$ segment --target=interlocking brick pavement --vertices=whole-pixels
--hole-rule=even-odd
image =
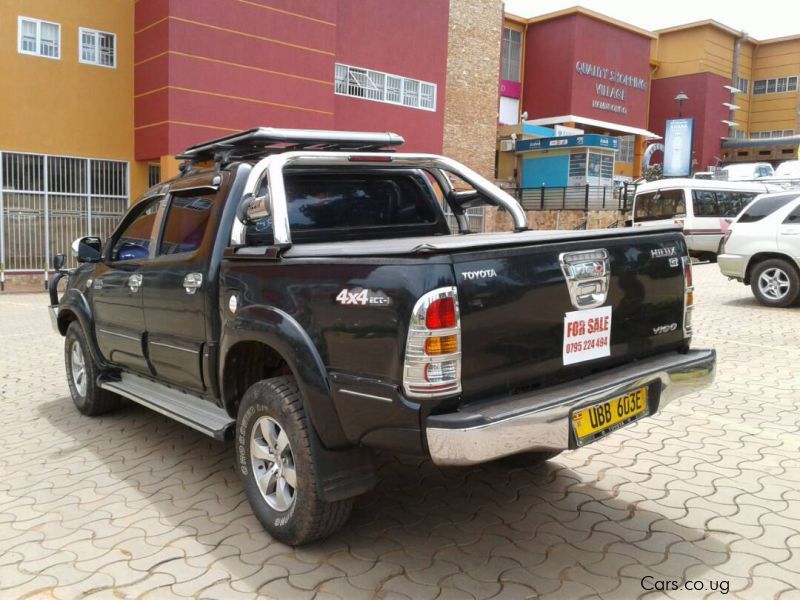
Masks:
[[[720,357],[715,387],[670,405],[661,413],[583,449],[568,452],[538,468],[510,460],[466,469],[436,469],[428,461],[381,456],[380,486],[358,501],[348,527],[325,542],[296,550],[271,540],[252,516],[233,468],[232,448],[133,404],[100,419],[83,418],[73,409],[65,383],[62,340],[50,330],[43,294],[0,295],[0,598],[252,598],[256,596],[280,598],[564,598],[701,598],[709,594],[710,581],[728,581],[731,596],[756,599],[796,597],[800,582],[800,346],[800,309],[766,309],[755,302],[748,288],[722,278],[715,265],[696,266],[696,346],[715,345]],[[706,591],[648,591],[641,586],[646,581],[690,579],[705,582]]]

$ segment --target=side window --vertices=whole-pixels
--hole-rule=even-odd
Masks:
[[[210,218],[213,201],[206,197],[182,196],[172,196],[168,209],[159,251],[160,255],[191,253],[198,249],[204,237]]]
[[[799,205],[793,209],[783,222],[789,224],[800,224],[800,205]]]
[[[748,223],[760,221],[793,200],[798,196],[792,193],[791,195],[768,196],[757,200],[751,205],[747,209],[738,219],[737,223]]]
[[[756,197],[757,193],[736,192],[732,192],[733,204],[729,213],[722,216],[726,216],[735,217]]]
[[[672,219],[677,217],[684,218],[686,213],[684,194],[683,190],[666,190],[638,195],[635,200],[634,221],[647,221]]]
[[[695,190],[692,192],[693,198],[693,211],[695,217],[710,217],[717,216],[719,214],[715,192],[706,190]]]
[[[156,223],[159,209],[164,203],[163,199],[155,198],[150,201],[127,226],[119,235],[115,242],[111,252],[111,261],[122,261],[144,259],[149,257],[151,244],[155,234],[154,228]]]

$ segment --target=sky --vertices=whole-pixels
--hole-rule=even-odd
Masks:
[[[756,39],[765,39],[800,34],[800,0],[768,0],[759,2],[751,0],[663,0],[657,2],[622,0],[504,0],[506,11],[522,17],[530,17],[545,14],[578,5],[648,30],[654,30],[706,19],[713,19],[737,30],[744,31]]]

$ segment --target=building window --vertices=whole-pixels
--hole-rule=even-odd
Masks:
[[[111,33],[98,31],[84,28],[79,28],[79,61],[83,63],[114,68],[116,65],[115,55],[116,51],[115,34]]]
[[[521,54],[522,40],[522,32],[511,28],[503,28],[502,53],[502,72],[501,79],[516,82],[520,81]]]
[[[757,80],[753,82],[753,95],[791,92],[796,91],[798,87],[798,76],[791,76],[789,77],[783,77],[765,80]]]
[[[161,168],[159,163],[149,163],[148,166],[148,187],[152,187],[160,183],[161,179]]]
[[[60,24],[26,17],[18,17],[18,53],[40,56],[55,59],[60,59]]]
[[[787,129],[783,130],[776,130],[768,131],[752,132],[751,139],[765,139],[772,138],[791,137],[795,133],[793,129]]]
[[[743,78],[737,76],[734,83],[734,87],[735,87],[741,91],[741,93],[747,94],[749,91],[749,79]]]
[[[336,63],[335,68],[335,94],[344,95],[431,111],[436,111],[436,84],[373,70]]]
[[[738,129],[734,130],[734,139],[745,139],[746,135],[744,130],[743,130]]]
[[[619,148],[616,161],[624,163],[633,163],[634,155],[634,150],[635,136],[632,135],[628,136],[622,136],[618,138],[619,142]]]

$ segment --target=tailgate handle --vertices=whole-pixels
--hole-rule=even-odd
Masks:
[[[559,254],[559,261],[566,281],[572,304],[576,309],[589,309],[603,305],[606,301],[610,278],[610,265],[608,253],[605,249],[590,250],[564,253]]]

